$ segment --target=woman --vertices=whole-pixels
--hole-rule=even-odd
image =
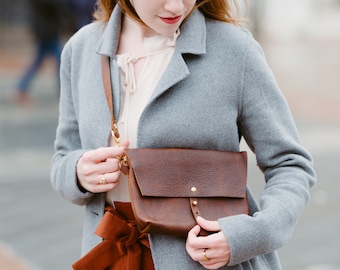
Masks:
[[[217,221],[210,221],[199,218],[186,239],[157,235],[149,235],[154,269],[281,269],[275,250],[283,246],[291,236],[300,214],[309,197],[309,189],[316,182],[310,156],[301,143],[288,107],[264,58],[262,50],[249,33],[237,25],[237,20],[232,17],[230,4],[221,0],[200,1],[190,0],[123,0],[119,1],[99,0],[96,22],[83,28],[66,44],[62,55],[60,116],[55,144],[56,152],[53,158],[52,185],[67,200],[75,204],[86,206],[86,210],[82,254],[90,252],[103,240],[94,233],[104,214],[105,204],[115,208],[115,202],[129,202],[126,180],[119,170],[117,156],[124,154],[124,147],[167,147],[213,149],[233,151],[239,151],[239,143],[242,136],[256,155],[258,165],[264,174],[266,185],[257,205],[249,192],[250,215],[240,215],[222,218]],[[101,75],[100,61],[101,55],[110,56],[114,109],[123,142],[122,147],[113,147],[109,140],[110,130],[110,114],[105,98]],[[197,237],[201,228],[216,232],[206,237]]]

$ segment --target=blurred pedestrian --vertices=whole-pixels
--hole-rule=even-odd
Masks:
[[[28,105],[31,101],[28,94],[30,84],[43,62],[48,56],[52,56],[56,63],[56,77],[59,78],[59,73],[61,49],[60,35],[63,18],[64,2],[60,0],[29,0],[29,5],[31,9],[31,14],[30,21],[31,27],[36,43],[36,51],[31,63],[18,83],[14,99],[15,102],[21,105]],[[59,84],[57,88],[58,89],[57,96],[59,96]]]

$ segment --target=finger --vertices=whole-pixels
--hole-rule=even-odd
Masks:
[[[196,261],[200,262],[201,264],[202,265],[206,267],[206,266],[210,266],[215,264],[219,262],[220,260],[214,254],[213,255],[214,251],[206,248],[204,248],[195,251],[195,257]]]
[[[105,161],[109,158],[114,158],[124,153],[124,148],[122,147],[104,147],[94,150],[84,153],[83,158],[88,161],[91,162],[98,163],[104,161]]]
[[[189,237],[192,238],[197,238],[198,235],[201,229],[200,226],[197,225],[195,226],[190,230],[188,234],[188,239]]]
[[[95,184],[99,182],[100,178],[105,174],[110,173],[117,172],[119,171],[118,160],[114,158],[110,158],[105,161],[94,163],[89,162],[82,158],[77,167],[78,173],[78,177],[82,178],[82,176],[85,177],[90,178],[87,180]]]
[[[120,171],[118,171],[120,170],[108,173],[102,174],[104,175],[99,176],[99,181],[96,182],[100,184],[102,183],[100,182],[102,179],[106,181],[102,181],[105,183],[103,184],[116,183],[119,181],[120,175]]]
[[[199,260],[200,264],[206,268],[207,269],[219,269],[227,264],[229,260],[229,258],[216,256],[217,255],[214,249],[204,249],[203,251],[202,258],[203,259]]]
[[[97,193],[106,192],[115,188],[116,188],[119,183],[119,177],[120,173],[118,170],[118,172],[103,174],[93,178],[91,181],[85,184],[87,186],[87,190],[92,191],[90,192]]]
[[[203,254],[201,254],[201,259],[200,261],[202,265],[210,265],[214,263],[214,259],[211,254],[207,254],[209,253],[209,249],[203,249]]]
[[[204,229],[210,232],[217,232],[221,230],[221,228],[218,222],[219,221],[213,221],[207,220],[200,216],[198,216],[196,220],[198,224],[199,225]]]
[[[189,255],[194,259],[195,253],[195,252],[198,248],[197,247],[197,240],[196,240],[198,235],[200,231],[200,227],[197,225],[196,224],[188,233],[188,234],[186,242],[186,249]]]
[[[116,158],[108,158],[103,162],[98,164],[101,172],[104,173],[109,173],[119,171],[119,160]]]
[[[118,180],[117,182],[111,183],[107,182],[109,183],[103,184],[99,184],[92,186],[92,192],[95,193],[100,193],[107,192],[111,190],[112,190],[118,186],[119,182]]]
[[[222,262],[216,262],[212,261],[206,262],[202,261],[204,262],[200,262],[200,263],[204,268],[213,270],[215,269],[219,269],[226,265],[226,263]]]
[[[107,173],[117,171],[119,170],[119,166],[118,161],[116,157],[112,157],[112,152],[105,148],[106,149],[97,149],[99,150],[90,151],[84,154],[81,158],[81,162],[79,162],[79,164],[80,168],[84,175],[95,175],[93,176],[104,174],[102,173]],[[122,147],[118,153],[122,153],[120,152],[123,151],[123,148]],[[110,153],[110,156],[108,156],[108,153]],[[114,154],[116,153],[118,152],[114,152]]]
[[[201,232],[201,227],[198,225],[197,225],[191,229],[188,234],[187,241],[187,243],[188,247],[195,251],[206,248],[208,244],[207,241],[206,237],[203,237],[199,236],[200,230]]]

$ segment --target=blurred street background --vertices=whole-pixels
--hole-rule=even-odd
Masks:
[[[53,153],[53,144],[58,115],[58,83],[55,58],[46,58],[24,96],[17,95],[19,81],[35,56],[36,44],[30,26],[30,18],[27,0],[0,0],[0,270],[64,270],[71,269],[71,264],[79,258],[83,216],[83,208],[67,203],[51,189],[49,178],[50,163]],[[250,0],[248,13],[249,21],[249,28],[263,48],[269,63],[290,106],[305,147],[313,154],[318,181],[311,191],[311,199],[304,211],[292,239],[279,253],[285,270],[340,270],[340,74],[340,0]],[[61,24],[62,34],[60,40],[62,44],[85,22],[75,22],[77,13],[64,9]],[[254,157],[249,155],[249,183],[255,194],[259,196],[264,180],[256,167]]]

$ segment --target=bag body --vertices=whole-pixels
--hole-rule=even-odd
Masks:
[[[247,197],[247,152],[232,152],[213,150],[183,149],[173,148],[141,148],[139,149],[126,149],[126,154],[129,167],[129,186],[132,208],[140,230],[145,233],[172,235],[185,237],[190,229],[196,225],[196,217],[201,216],[209,220],[216,220],[223,217],[240,214],[249,214],[249,207]]]

